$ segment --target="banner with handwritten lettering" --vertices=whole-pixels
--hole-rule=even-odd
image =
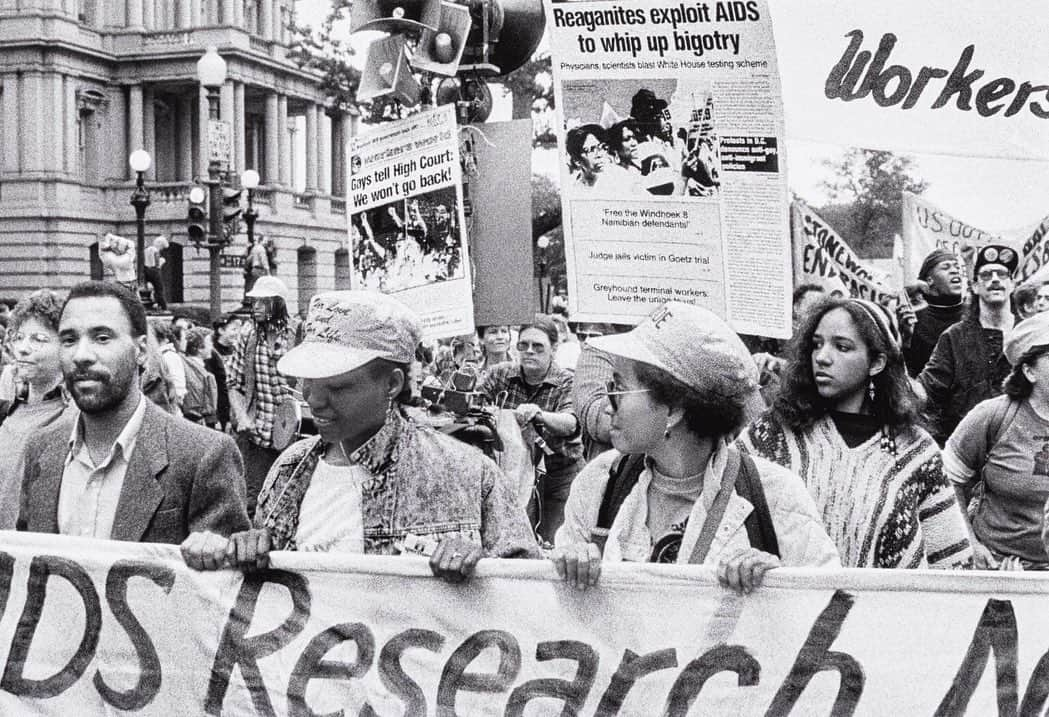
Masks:
[[[1049,45],[1042,40],[1049,22],[1049,6],[1037,0],[883,0],[875,3],[862,0],[769,0],[775,24],[784,99],[787,109],[787,130],[790,137],[844,145],[946,155],[1049,160]]]
[[[684,4],[665,0],[547,3],[561,165],[561,192],[571,315],[582,320],[634,323],[663,301],[674,300],[705,306],[742,332],[782,337],[790,335],[790,267],[786,181],[783,157],[783,114],[771,21],[765,0]]]
[[[905,257],[906,276],[910,281],[917,277],[925,257],[935,249],[943,248],[953,252],[963,265],[971,268],[977,249],[988,244],[1002,244],[1018,248],[1014,237],[985,231],[953,216],[936,205],[915,194],[904,192],[902,196],[902,223]]]
[[[841,236],[815,212],[802,201],[796,199],[792,204],[792,217],[791,224],[794,243],[795,284],[812,283],[822,286],[829,292],[838,290],[847,296],[866,299],[881,303],[896,301],[899,295],[899,287],[895,287],[889,276],[860,259]]]
[[[601,715],[952,715],[1016,714],[1042,714],[1049,683],[1046,598],[1049,579],[1040,574],[861,570],[775,570],[754,593],[741,597],[719,586],[708,568],[608,563],[597,586],[581,593],[559,581],[546,561],[482,561],[472,581],[456,586],[432,578],[424,558],[340,557],[276,552],[271,569],[245,574],[232,571],[197,573],[183,566],[176,547],[0,533],[0,715],[49,715],[251,715]]]
[[[453,105],[446,105],[399,120],[373,126],[364,134],[349,139],[350,174],[347,201],[351,214],[348,225],[352,264],[350,274],[350,288],[375,290],[392,294],[419,313],[426,338],[438,338],[467,333],[473,330],[471,267],[465,220],[457,122]]]

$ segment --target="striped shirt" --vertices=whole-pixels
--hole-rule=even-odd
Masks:
[[[896,456],[882,449],[880,432],[854,448],[849,448],[827,415],[806,428],[794,430],[784,427],[768,413],[752,425],[741,441],[754,453],[786,467],[801,476],[815,502],[825,528],[838,549],[844,567],[905,568],[954,568],[971,566],[972,554],[964,519],[944,471],[940,451],[930,435],[916,427],[896,433]]]

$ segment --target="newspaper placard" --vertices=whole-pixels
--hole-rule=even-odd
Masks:
[[[426,338],[440,338],[473,331],[473,310],[468,243],[465,228],[457,127],[453,106],[447,105],[396,122],[384,123],[350,140],[350,178],[347,201],[352,213],[349,228],[352,261],[351,280],[352,288],[377,290],[394,295],[421,315]]]
[[[879,0],[771,0],[790,138],[898,151],[976,157],[1049,160],[1049,46],[1043,41],[1049,17],[1046,3],[1035,0]]]
[[[899,290],[885,273],[860,260],[852,249],[838,233],[815,212],[802,201],[793,201],[791,223],[794,240],[795,284],[812,283],[825,287],[829,293],[838,290],[845,295],[883,303],[895,301],[898,297]]]
[[[783,151],[783,116],[771,22],[765,1],[684,3],[645,0],[638,2],[572,2],[547,5],[559,130],[563,219],[571,313],[581,320],[635,322],[664,300],[677,300],[701,305],[726,318],[738,331],[781,337],[789,336],[791,287],[787,197]]]
[[[578,715],[582,717],[720,715],[1037,715],[1045,711],[1049,669],[1046,640],[1048,579],[1043,574],[889,570],[772,570],[754,593],[740,597],[718,586],[712,569],[695,566],[605,564],[599,584],[583,593],[562,583],[547,560],[482,560],[469,584],[454,585],[435,579],[423,558],[274,553],[270,570],[197,572],[183,565],[177,547],[6,533],[0,535],[0,664],[0,714],[22,717],[115,715],[240,717],[329,714],[388,716]]]

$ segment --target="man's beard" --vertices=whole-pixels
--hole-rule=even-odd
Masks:
[[[127,393],[128,386],[118,386],[114,384],[113,377],[91,372],[79,372],[66,377],[66,386],[80,411],[89,415],[103,414],[112,410],[122,402]],[[77,386],[76,381],[90,379],[98,382],[98,388],[86,394]]]

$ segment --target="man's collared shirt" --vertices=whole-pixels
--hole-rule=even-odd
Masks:
[[[246,400],[245,409],[255,418],[255,429],[251,437],[251,442],[264,447],[272,447],[272,431],[276,407],[290,392],[287,382],[277,370],[277,363],[294,345],[295,325],[290,323],[279,335],[271,348],[265,335],[254,326],[239,339],[235,352],[227,363],[227,383],[229,391],[236,391],[244,395]]]
[[[100,465],[94,465],[83,437],[82,417],[78,414],[69,442],[69,448],[63,473],[58,506],[58,518],[59,532],[64,535],[110,539],[117,508],[129,461],[136,444],[145,412],[145,398],[141,396],[137,407]]]

